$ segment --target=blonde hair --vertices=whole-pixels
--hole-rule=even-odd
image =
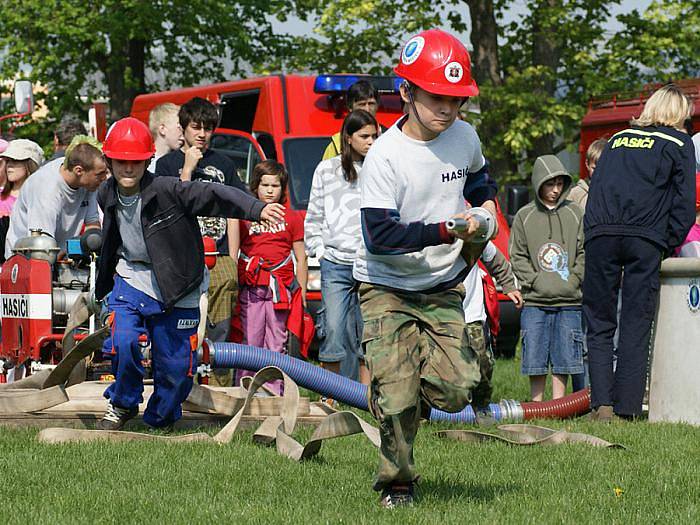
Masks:
[[[607,138],[599,138],[590,144],[587,150],[586,155],[586,163],[590,165],[593,162],[597,163],[607,143]]]
[[[642,127],[655,126],[667,126],[682,129],[684,121],[690,117],[692,113],[693,105],[689,97],[677,86],[672,83],[662,87],[652,94],[645,104],[642,114],[638,118],[630,120],[630,124]]]
[[[165,103],[157,106],[152,109],[149,115],[149,128],[151,133],[154,138],[157,136],[159,126],[164,123],[167,117],[171,114],[177,115],[179,111],[179,106],[172,103]]]

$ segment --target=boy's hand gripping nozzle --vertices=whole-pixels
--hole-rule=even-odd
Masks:
[[[470,242],[482,244],[491,239],[496,229],[496,219],[489,211],[484,208],[478,207],[468,209],[467,213],[478,222],[478,226],[475,235]],[[453,231],[465,231],[469,225],[467,219],[456,218],[447,220],[445,224],[447,229]]]

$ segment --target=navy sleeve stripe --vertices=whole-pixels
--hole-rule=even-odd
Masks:
[[[485,163],[483,167],[476,172],[469,173],[464,189],[463,194],[466,200],[474,207],[480,206],[486,201],[495,199],[498,189],[496,182],[490,176],[488,172],[488,163]]]
[[[362,231],[366,247],[369,252],[376,255],[397,255],[420,251],[428,246],[444,244],[444,223],[425,224],[421,222],[414,222],[407,224],[400,222],[400,216],[397,210],[378,208],[362,208],[361,213],[361,219]]]

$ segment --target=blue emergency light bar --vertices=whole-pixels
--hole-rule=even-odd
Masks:
[[[340,74],[336,75],[321,75],[317,77],[314,83],[314,92],[321,94],[344,94],[355,83],[360,80],[367,80],[371,82],[380,93],[398,93],[403,79],[399,77],[391,76],[377,76],[363,75]]]

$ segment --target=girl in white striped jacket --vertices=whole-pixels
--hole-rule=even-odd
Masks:
[[[305,243],[307,255],[320,258],[322,302],[326,326],[326,336],[318,354],[323,367],[337,373],[341,373],[341,363],[343,375],[368,383],[368,376],[361,350],[362,321],[357,293],[357,287],[352,275],[353,263],[362,241],[360,217],[360,197],[358,179],[363,160],[377,136],[378,125],[374,116],[363,110],[352,111],[345,119],[341,133],[341,155],[322,161],[317,167],[314,173],[305,223]]]

